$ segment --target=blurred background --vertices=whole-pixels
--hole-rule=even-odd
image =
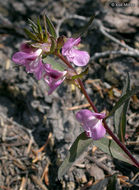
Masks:
[[[75,119],[75,113],[81,108],[89,108],[88,103],[77,87],[63,83],[51,96],[47,95],[47,88],[46,84],[43,80],[37,81],[32,74],[27,74],[24,68],[18,66],[12,62],[11,58],[14,53],[19,50],[20,45],[26,38],[22,28],[27,28],[28,18],[34,20],[45,13],[53,22],[58,36],[63,35],[70,37],[88,22],[91,16],[95,14],[95,19],[89,28],[82,37],[82,41],[80,48],[89,51],[91,58],[89,64],[89,73],[83,79],[85,85],[88,93],[94,102],[99,111],[110,111],[114,103],[118,100],[121,95],[125,77],[128,71],[131,81],[131,87],[137,86],[139,81],[139,55],[138,51],[139,47],[139,4],[138,0],[123,0],[115,1],[98,0],[94,1],[90,0],[39,0],[8,0],[2,1],[0,1],[0,189],[15,190],[40,190],[53,189],[60,190],[89,189],[91,190],[108,188],[109,180],[108,176],[118,174],[115,181],[115,189],[137,189],[138,174],[136,168],[116,160],[105,154],[94,146],[89,147],[82,157],[60,181],[57,179],[57,170],[65,157],[69,148],[76,138],[83,130],[79,123]],[[139,151],[138,142],[139,124],[138,120],[139,116],[138,112],[139,108],[139,97],[135,95],[132,97],[127,115],[127,125],[126,142],[129,149],[136,157]],[[113,120],[109,119],[108,124],[113,131]],[[80,73],[83,68],[78,68]]]

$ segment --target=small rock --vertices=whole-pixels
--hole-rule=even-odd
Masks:
[[[18,11],[23,14],[26,14],[26,10],[24,4],[20,2],[15,2],[13,3],[13,7],[14,7],[16,11]]]
[[[87,170],[91,177],[92,175],[95,179],[95,181],[98,180],[103,179],[105,176],[103,170],[99,168],[99,167],[94,164],[88,166],[87,164]]]
[[[51,104],[52,102],[52,97],[50,96],[45,96],[45,100],[47,104],[48,103]]]
[[[119,81],[118,80],[115,72],[113,71],[107,70],[104,75],[105,80],[106,80],[112,84],[114,85],[118,85]]]
[[[77,182],[80,183],[86,183],[87,181],[86,175],[83,173],[85,173],[83,169],[75,168],[77,169],[73,171],[75,177]]]
[[[31,102],[31,106],[36,109],[37,108],[39,107],[40,102],[38,100],[34,100]]]
[[[66,190],[75,190],[75,183],[73,182],[68,182],[66,186]]]
[[[112,87],[109,83],[105,82],[103,83],[105,88],[110,89]]]
[[[121,91],[117,90],[119,89],[113,88],[113,93],[115,97],[120,97],[121,95]]]
[[[9,99],[7,97],[1,96],[0,97],[0,112],[6,114],[4,115],[9,115],[7,116],[12,117],[16,112],[16,107],[14,103]]]
[[[81,179],[81,183],[87,183],[87,180],[86,175],[83,175]]]

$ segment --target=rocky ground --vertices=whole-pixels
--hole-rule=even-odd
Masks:
[[[126,74],[126,72],[129,72],[132,87],[137,86],[139,81],[138,73],[139,71],[139,55],[136,50],[139,49],[139,5],[137,0],[128,1],[130,6],[110,5],[110,1],[102,0],[93,1],[89,0],[75,0],[71,1],[65,0],[54,1],[46,0],[29,0],[6,0],[0,2],[0,190],[62,190],[87,189],[91,190],[112,189],[109,185],[109,177],[116,173],[116,190],[121,189],[126,190],[130,189],[135,190],[139,187],[138,181],[139,175],[138,171],[135,167],[113,159],[92,145],[80,159],[61,180],[58,180],[57,173],[59,167],[66,155],[69,148],[78,135],[82,132],[82,128],[75,119],[75,113],[82,107],[88,107],[87,102],[79,90],[70,85],[64,84],[50,96],[47,95],[47,87],[45,82],[41,80],[37,81],[32,75],[25,72],[24,68],[16,66],[11,60],[12,54],[18,50],[20,43],[26,39],[22,29],[27,26],[27,18],[34,19],[45,12],[51,18],[55,25],[58,36],[62,34],[69,37],[76,32],[88,21],[89,17],[95,14],[95,19],[88,32],[85,33],[82,39],[82,47],[90,53],[91,57],[89,65],[89,74],[83,79],[88,93],[97,107],[99,111],[105,110],[110,111],[113,105],[121,95],[121,91]],[[129,109],[127,115],[127,146],[134,156],[138,157],[139,149],[139,140],[138,136],[139,132],[138,112],[139,108],[139,100],[137,95],[131,98]],[[111,118],[107,123],[113,130],[113,123]]]

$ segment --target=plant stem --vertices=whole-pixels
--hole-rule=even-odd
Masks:
[[[105,120],[104,121],[104,126],[107,132],[112,138],[121,148],[128,156],[131,159],[135,166],[139,168],[139,164],[137,160],[133,157],[129,150],[127,149],[125,145],[123,145],[117,137],[116,137],[108,126]],[[98,112],[97,108],[96,108],[91,99],[87,93],[85,88],[81,80],[79,79],[77,79],[78,82],[80,86],[83,93],[88,101],[95,112]],[[75,69],[72,66],[64,56],[60,54],[56,54],[66,65],[76,73]]]

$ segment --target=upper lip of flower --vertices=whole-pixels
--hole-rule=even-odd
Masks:
[[[69,38],[65,43],[62,49],[63,53],[67,53],[65,52],[69,50],[72,48],[74,48],[72,47],[78,45],[81,40],[80,38],[75,39],[73,38]]]

